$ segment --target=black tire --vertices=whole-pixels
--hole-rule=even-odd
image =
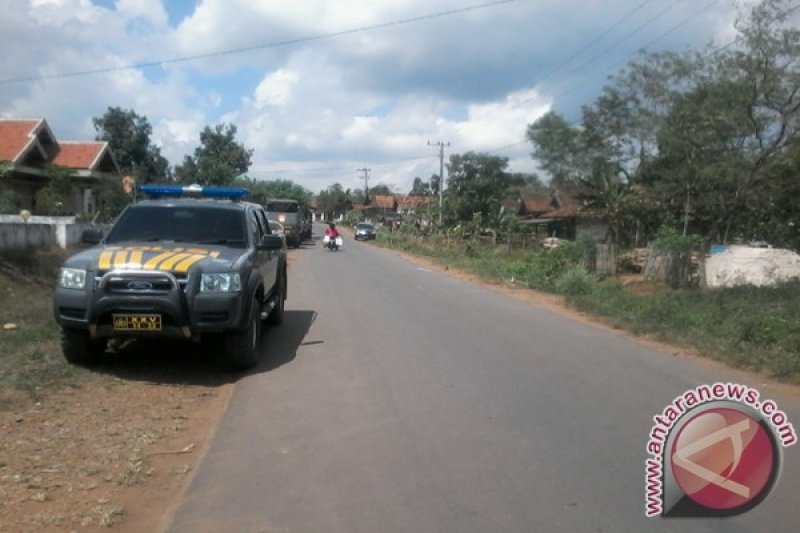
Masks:
[[[91,339],[88,331],[80,329],[62,329],[61,334],[61,342],[62,352],[66,360],[71,364],[83,366],[93,366],[97,364],[105,352],[107,345],[107,339]]]
[[[285,301],[287,293],[287,280],[285,272],[280,275],[278,283],[278,301],[273,309],[267,317],[267,323],[270,325],[279,325],[283,323],[284,315]]]
[[[252,299],[251,306],[246,330],[229,333],[224,337],[224,344],[223,349],[226,361],[233,368],[237,370],[246,370],[255,366],[258,362],[259,357],[258,346],[261,330],[260,307],[257,297]]]

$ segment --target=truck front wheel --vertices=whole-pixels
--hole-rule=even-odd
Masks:
[[[258,362],[258,343],[261,331],[260,306],[257,298],[254,297],[250,307],[250,312],[246,329],[242,331],[238,331],[227,334],[224,340],[224,350],[226,361],[234,368],[238,370],[246,370],[255,366]]]
[[[92,339],[86,330],[78,329],[64,328],[61,332],[61,345],[63,354],[65,358],[69,363],[83,366],[91,366],[97,364],[104,353],[107,345],[107,339]]]

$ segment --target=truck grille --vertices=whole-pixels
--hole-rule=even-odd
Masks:
[[[165,295],[174,290],[185,291],[187,280],[185,275],[178,279],[173,273],[160,271],[140,271],[120,270],[107,272],[97,278],[96,284],[98,289],[110,294],[155,295]]]

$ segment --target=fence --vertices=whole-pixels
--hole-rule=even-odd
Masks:
[[[80,242],[81,235],[84,230],[95,226],[90,224],[77,222],[75,217],[53,217],[33,216],[26,220],[17,215],[0,215],[0,251],[32,248],[45,249],[58,247],[64,249]]]

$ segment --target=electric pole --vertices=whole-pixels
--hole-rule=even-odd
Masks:
[[[438,192],[439,194],[439,226],[443,225],[442,224],[443,200],[444,177],[443,175],[444,167],[444,149],[446,146],[450,146],[450,142],[438,141],[434,143],[428,141],[428,146],[438,146],[439,148],[440,167]]]
[[[369,203],[368,186],[368,181],[369,177],[368,173],[373,169],[367,168],[360,168],[355,170],[364,173],[364,205],[367,205]]]

